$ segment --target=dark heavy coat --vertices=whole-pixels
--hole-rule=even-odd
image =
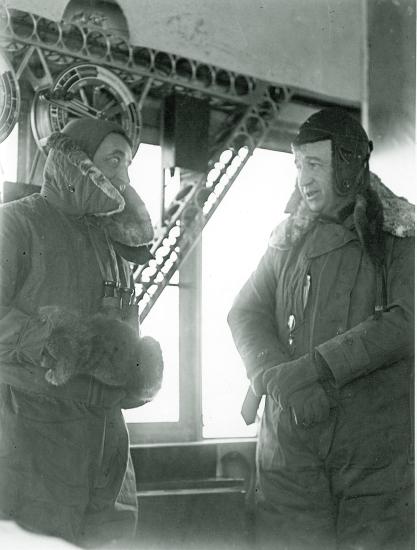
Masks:
[[[133,197],[136,217],[120,218],[125,210],[125,199],[83,153],[66,137],[56,136],[50,141],[53,148],[48,157],[45,169],[45,180],[40,193],[3,205],[0,210],[0,374],[1,390],[0,415],[1,429],[0,452],[0,508],[3,517],[13,519],[31,530],[57,535],[78,543],[95,543],[133,533],[136,519],[136,494],[135,479],[130,457],[128,435],[121,411],[126,392],[123,388],[106,386],[90,376],[75,377],[59,388],[45,381],[45,370],[40,364],[42,352],[51,331],[50,323],[37,314],[42,306],[56,306],[87,316],[97,313],[102,306],[103,278],[113,280],[118,277],[123,286],[130,286],[129,262],[116,252],[120,247],[133,258],[141,245],[149,241],[153,233],[149,217],[139,197]]]
[[[304,222],[293,215],[274,231],[267,250],[258,267],[240,292],[229,315],[229,323],[255,393],[263,394],[262,374],[270,367],[310,353],[318,353],[324,358],[336,381],[336,388],[330,397],[332,406],[329,419],[308,428],[296,424],[288,409],[282,409],[267,395],[258,441],[258,501],[260,538],[275,547],[294,549],[335,547],[336,539],[341,548],[402,549],[403,540],[411,536],[413,470],[410,464],[411,433],[410,418],[410,386],[412,381],[414,330],[414,244],[410,205],[400,201],[394,201],[398,209],[396,223],[387,211],[384,236],[387,305],[381,316],[375,316],[377,269],[360,242],[352,214],[341,223],[320,219],[310,220],[299,236],[289,235],[292,226],[301,227]],[[295,322],[290,335],[289,317],[294,316]]]

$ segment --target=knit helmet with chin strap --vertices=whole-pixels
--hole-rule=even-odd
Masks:
[[[109,134],[113,133],[120,134],[128,143],[132,149],[132,143],[125,130],[117,123],[103,119],[87,118],[72,119],[63,129],[62,133],[72,139],[86,154],[92,161],[99,146]]]
[[[310,116],[300,127],[297,135],[292,144],[295,148],[301,145],[330,139],[332,146],[333,179],[335,192],[340,196],[355,195],[369,185],[369,159],[373,146],[361,124],[345,111],[339,108],[326,108]]]

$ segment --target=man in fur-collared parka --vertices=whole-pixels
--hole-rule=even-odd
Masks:
[[[413,424],[414,312],[414,207],[404,199],[396,196],[368,169],[372,145],[361,125],[345,111],[336,108],[319,111],[302,124],[292,145],[297,173],[297,185],[287,207],[289,217],[272,232],[267,250],[255,271],[237,296],[228,318],[235,343],[245,365],[251,386],[242,410],[250,423],[250,404],[266,396],[259,432],[257,451],[256,527],[257,547],[284,550],[403,550],[413,548]]]
[[[17,523],[27,530],[62,538],[81,547],[93,547],[131,537],[135,534],[137,511],[135,476],[129,450],[128,434],[121,409],[140,406],[152,399],[161,386],[163,365],[161,349],[157,341],[148,336],[140,338],[130,263],[140,264],[149,260],[148,246],[153,237],[152,224],[144,203],[129,184],[128,167],[132,159],[132,144],[123,128],[112,122],[93,119],[74,119],[59,133],[50,135],[42,187],[39,193],[2,205],[0,209],[0,434],[0,517]]]

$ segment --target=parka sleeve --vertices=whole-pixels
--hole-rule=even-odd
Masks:
[[[248,280],[238,294],[228,315],[228,322],[236,347],[242,358],[253,390],[257,396],[261,396],[265,391],[262,380],[262,375],[267,369],[289,359],[279,340],[278,330],[275,315],[275,302],[276,280],[273,263],[274,249],[268,248],[255,271]]]
[[[377,318],[372,316],[344,333],[333,338],[318,346],[316,350],[326,362],[332,372],[338,388],[358,377],[366,375],[379,368],[388,366],[398,361],[412,357],[414,349],[414,239],[408,238],[394,238],[391,260],[387,266],[387,309]]]
[[[14,306],[14,298],[28,271],[30,263],[30,236],[23,225],[19,223],[14,209],[1,207],[0,212],[0,369],[2,363],[23,362],[29,362],[39,366],[44,344],[50,330],[47,322],[43,321],[35,315],[31,315],[19,309]]]

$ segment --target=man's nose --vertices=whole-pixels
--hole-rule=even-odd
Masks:
[[[125,167],[124,170],[124,174],[127,184],[131,183],[130,182],[130,178],[129,174],[128,167]]]
[[[127,167],[123,167],[118,174],[118,179],[126,186],[130,184],[130,179]]]
[[[299,170],[298,177],[300,186],[305,186],[309,185],[312,181],[312,173],[308,166],[302,166]]]
[[[126,188],[126,187],[130,185],[130,180],[129,175],[127,169],[120,169],[114,176],[112,179],[112,183],[119,191],[123,192]]]

